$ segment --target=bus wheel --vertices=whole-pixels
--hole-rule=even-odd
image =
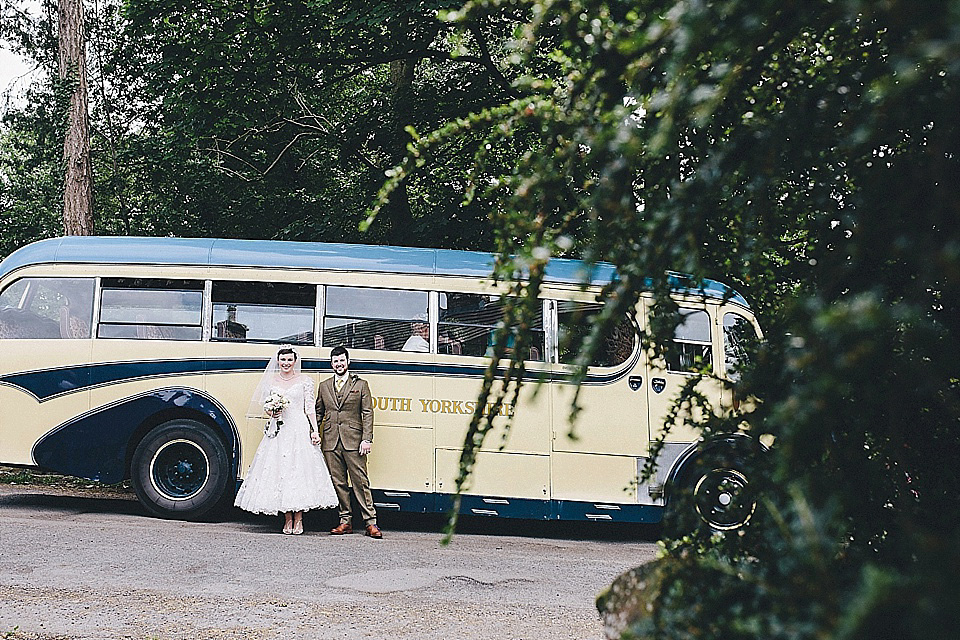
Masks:
[[[146,509],[153,515],[166,518],[189,519],[201,518],[220,502],[227,489],[230,471],[229,455],[222,441],[210,427],[192,420],[178,419],[161,424],[149,432],[138,445],[133,455],[131,474],[137,497]]]
[[[756,510],[756,499],[740,459],[735,455],[725,455],[712,452],[705,457],[691,461],[678,479],[679,494],[673,497],[672,517],[678,530],[688,532],[705,526],[709,531],[727,531],[739,529],[747,525]]]

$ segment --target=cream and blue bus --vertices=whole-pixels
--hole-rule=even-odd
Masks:
[[[438,512],[450,508],[464,438],[489,359],[491,336],[502,316],[504,287],[491,279],[494,256],[478,252],[341,244],[183,238],[65,237],[36,242],[14,252],[0,263],[0,463],[41,468],[111,484],[130,479],[145,509],[156,516],[195,519],[230,499],[241,482],[263,433],[264,417],[246,415],[251,393],[277,343],[297,344],[305,372],[317,381],[328,374],[329,349],[340,344],[350,349],[352,369],[369,381],[375,398],[375,448],[368,465],[379,511]],[[731,378],[742,355],[742,336],[759,332],[754,315],[741,295],[712,280],[673,290],[681,315],[670,356],[658,359],[639,347],[638,331],[644,328],[653,298],[642,296],[637,309],[611,332],[582,383],[578,427],[572,436],[568,421],[575,369],[563,335],[581,330],[600,309],[596,293],[616,275],[611,267],[558,259],[550,261],[541,294],[542,305],[525,358],[527,375],[546,385],[525,384],[520,403],[499,409],[514,422],[508,438],[488,437],[460,507],[465,514],[522,518],[654,523],[661,520],[672,486],[683,482],[696,489],[698,515],[716,529],[743,525],[753,508],[742,496],[748,477],[732,463],[695,471],[698,433],[682,426],[672,428],[658,458],[657,473],[646,481],[641,476],[677,391],[699,371],[694,363],[709,363],[720,378]],[[729,384],[704,376],[699,387],[721,411],[735,403]],[[716,446],[737,447],[736,433]]]

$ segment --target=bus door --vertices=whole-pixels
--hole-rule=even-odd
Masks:
[[[751,345],[756,343],[760,335],[752,314],[741,306],[727,303],[719,308],[716,321],[717,329],[714,348],[722,355],[720,376],[731,383],[722,387],[721,404],[725,410],[740,410],[743,399],[737,396],[736,391],[740,375],[739,367],[744,364]]]
[[[10,463],[30,465],[43,462],[32,460],[31,453],[36,440],[59,425],[89,410],[91,330],[96,279],[92,277],[21,277],[0,292],[0,376],[4,381],[0,388],[0,458]]]
[[[556,361],[551,389],[555,409],[552,446],[552,488],[554,499],[621,502],[635,502],[638,460],[647,454],[649,443],[645,360],[640,353],[636,320],[625,316],[602,340],[602,344],[580,388],[578,400],[580,411],[574,424],[570,423],[571,405],[577,388],[574,381],[576,354],[570,347],[590,331],[601,308],[598,303],[557,300],[549,303],[554,305],[556,321]]]
[[[669,443],[688,443],[696,441],[700,433],[683,419],[691,413],[679,412],[677,424],[666,425],[672,407],[684,385],[693,381],[715,409],[721,398],[716,385],[703,378],[699,372],[704,367],[714,368],[714,339],[717,331],[712,308],[702,303],[680,301],[680,321],[665,357],[652,357],[649,364],[649,383],[648,387],[650,438],[655,439],[660,438],[665,428],[670,429],[665,441]],[[649,315],[651,302],[644,300]],[[700,418],[696,409],[693,414],[694,419]]]

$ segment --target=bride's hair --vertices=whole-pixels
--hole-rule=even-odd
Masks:
[[[287,344],[284,344],[279,347],[277,352],[277,356],[288,354],[293,354],[296,360],[299,356],[295,348],[291,345]]]

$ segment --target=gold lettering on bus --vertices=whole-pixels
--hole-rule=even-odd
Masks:
[[[435,414],[474,415],[478,403],[474,400],[459,400],[424,398],[418,398],[421,412]],[[413,398],[393,397],[381,397],[373,396],[374,409],[384,411],[412,412]],[[514,406],[508,403],[502,403],[496,411],[496,415],[509,416],[514,415]],[[493,403],[488,403],[483,408],[483,415],[494,413],[495,407]]]
[[[373,396],[372,400],[375,409],[379,410],[388,411],[411,412],[412,398],[390,397],[381,397]]]

